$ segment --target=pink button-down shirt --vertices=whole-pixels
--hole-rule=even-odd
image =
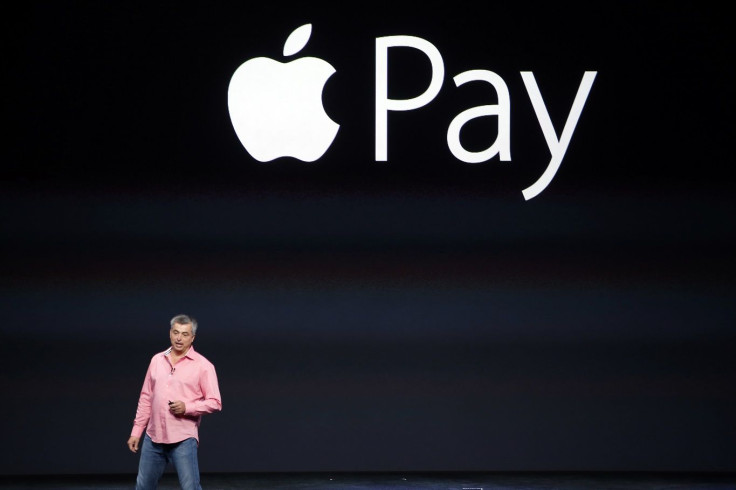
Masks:
[[[176,443],[192,437],[199,442],[198,429],[202,414],[220,411],[222,407],[215,367],[203,356],[197,353],[191,345],[188,351],[175,365],[171,364],[169,356],[171,348],[152,357],[141,391],[131,436],[141,437],[144,429],[155,443]],[[168,401],[182,400],[186,406],[186,414],[176,416],[169,411]]]

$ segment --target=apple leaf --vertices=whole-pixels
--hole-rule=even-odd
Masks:
[[[285,56],[290,56],[300,51],[307,43],[311,35],[312,28],[312,24],[305,24],[293,31],[287,39],[284,45],[283,54]]]

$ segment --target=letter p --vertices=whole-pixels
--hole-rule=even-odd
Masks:
[[[389,110],[398,111],[406,111],[416,109],[424,106],[433,100],[440,91],[444,78],[444,64],[440,53],[434,45],[423,39],[411,36],[389,36],[376,38],[376,71],[375,132],[375,161],[387,161],[387,115]],[[410,47],[422,51],[430,60],[432,68],[432,77],[429,85],[422,95],[409,99],[401,99],[397,100],[388,98],[388,47]]]

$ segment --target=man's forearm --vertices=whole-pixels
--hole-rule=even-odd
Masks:
[[[193,403],[193,406],[187,406],[187,414],[198,415],[211,413],[218,412],[222,410],[222,404],[220,399],[214,398],[210,398],[208,399],[198,400]]]

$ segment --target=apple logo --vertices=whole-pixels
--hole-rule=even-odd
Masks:
[[[333,142],[339,127],[326,113],[322,104],[322,92],[327,81],[336,70],[327,62],[315,57],[303,57],[287,63],[282,63],[270,58],[260,57],[249,59],[237,68],[231,79],[228,90],[228,106],[231,120],[237,136],[249,154],[259,162],[267,162],[280,157],[292,157],[307,162],[313,162],[322,156]],[[292,32],[285,42],[283,52],[285,57],[294,55],[304,47],[310,38],[312,29],[311,24],[305,24]]]

